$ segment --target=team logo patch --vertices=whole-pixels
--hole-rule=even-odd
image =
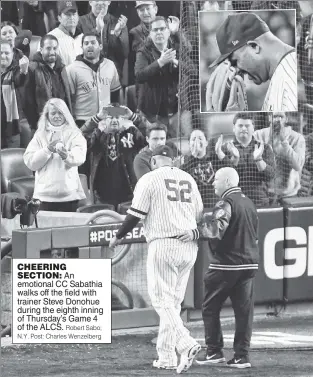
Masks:
[[[223,217],[225,215],[225,211],[223,209],[219,209],[214,215],[215,218],[217,219]]]

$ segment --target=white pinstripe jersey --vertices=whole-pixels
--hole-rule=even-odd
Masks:
[[[297,61],[296,52],[291,52],[286,55],[281,61],[277,67],[271,79],[269,87],[267,91],[264,103],[261,111],[284,111],[298,111],[297,98]]]
[[[185,172],[175,167],[164,166],[146,174],[139,179],[135,188],[133,201],[131,207],[127,212],[132,215],[138,217],[143,220],[145,236],[148,242],[158,239],[174,237],[184,230],[195,229],[202,216],[203,206],[202,200],[196,183],[192,176]]]
[[[59,44],[58,47],[58,53],[62,60],[63,64],[67,66],[75,61],[78,55],[82,54],[82,40],[83,34],[78,35],[74,38],[63,31],[58,27],[47,33],[53,35],[58,39]]]

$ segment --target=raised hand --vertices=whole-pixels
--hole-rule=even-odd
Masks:
[[[115,27],[114,32],[116,36],[119,36],[122,31],[126,26],[128,19],[123,15],[121,15]]]
[[[171,62],[173,62],[174,59],[176,59],[176,51],[172,49],[167,49],[162,52],[160,57],[158,60],[160,66],[162,67]]]
[[[218,139],[215,145],[215,151],[218,156],[222,153],[220,152],[224,153],[222,151],[223,139],[223,135],[221,134]]]
[[[64,160],[67,158],[68,154],[68,152],[64,145],[60,143],[60,144],[56,146],[56,153],[58,153],[60,157]]]
[[[280,129],[279,137],[281,142],[283,142],[287,141],[287,131],[285,126],[281,126]]]
[[[29,59],[25,56],[23,56],[19,61],[20,72],[23,74],[27,74],[28,72],[29,63]]]
[[[98,33],[99,33],[103,30],[104,26],[104,21],[103,19],[106,14],[104,10],[101,10],[101,11],[97,17],[96,20],[96,28]]]
[[[109,128],[107,124],[105,117],[103,120],[99,122],[98,127],[98,129],[102,132],[106,132],[110,129]]]
[[[167,20],[168,21],[169,29],[171,33],[172,34],[176,34],[179,30],[180,22],[179,18],[178,18],[174,16],[169,16]]]
[[[240,157],[240,155],[238,149],[234,146],[233,141],[231,141],[227,143],[227,149],[230,153],[234,159],[239,159]]]
[[[55,140],[49,143],[47,147],[48,147],[49,151],[53,152],[52,153],[56,152],[56,146],[58,143],[62,143],[61,142],[60,138],[59,140]]]
[[[255,148],[253,154],[253,156],[254,160],[258,160],[262,159],[262,157],[264,150],[264,143],[261,143],[259,147],[257,146],[259,145],[255,144]]]

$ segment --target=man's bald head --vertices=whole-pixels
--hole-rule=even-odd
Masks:
[[[239,183],[239,176],[237,172],[234,168],[229,167],[225,167],[220,169],[215,173],[215,178],[213,184],[215,191],[216,195],[221,196],[224,192],[230,188],[235,187],[237,187]]]

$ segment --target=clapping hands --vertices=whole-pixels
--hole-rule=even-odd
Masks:
[[[119,18],[114,30],[114,34],[117,36],[119,36],[124,28],[125,28],[128,20],[124,15],[121,15]]]

